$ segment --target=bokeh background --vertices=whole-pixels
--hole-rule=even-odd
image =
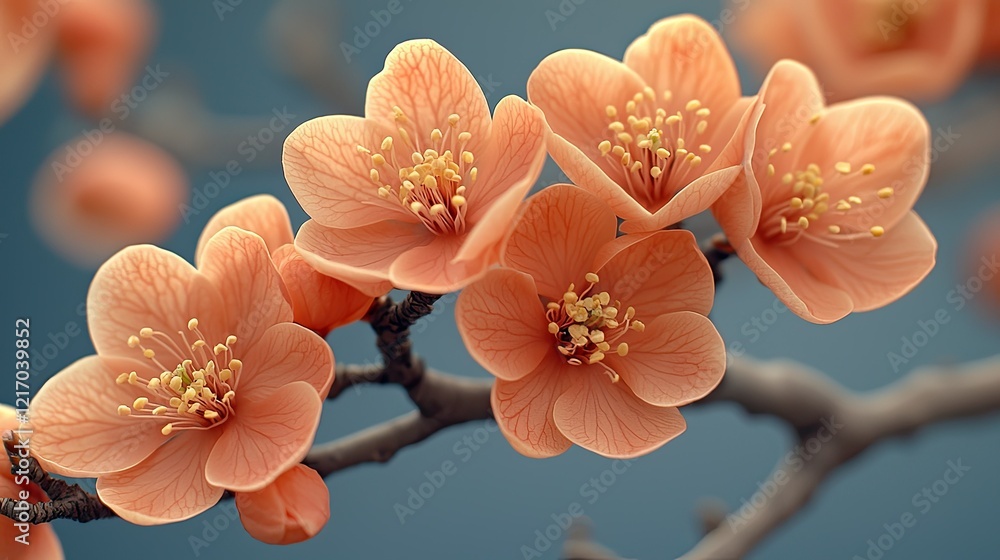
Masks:
[[[117,519],[81,524],[58,520],[55,525],[69,559],[141,557],[147,560],[197,558],[519,559],[554,520],[576,502],[595,525],[597,539],[627,558],[674,558],[690,549],[700,536],[695,504],[710,496],[736,507],[752,497],[793,442],[783,425],[774,419],[750,417],[733,405],[712,405],[687,408],[688,431],[669,445],[622,468],[601,493],[593,483],[613,462],[575,447],[560,457],[542,461],[523,458],[487,423],[454,427],[402,452],[386,465],[365,465],[329,477],[332,520],[314,540],[289,547],[273,547],[251,539],[223,504],[190,521],[159,527],[135,527]],[[281,141],[294,125],[319,115],[359,111],[368,78],[381,69],[386,54],[398,41],[430,36],[455,53],[479,80],[492,106],[506,94],[525,95],[525,81],[537,62],[556,49],[581,47],[619,58],[628,44],[659,18],[688,11],[718,21],[722,7],[717,1],[511,0],[473,3],[457,0],[401,0],[402,10],[347,61],[341,50],[387,1],[330,2],[329,18],[312,18],[290,37],[306,41],[304,48],[325,48],[329,59],[305,72],[324,95],[289,77],[304,61],[276,48],[271,1],[162,2],[158,2],[160,36],[147,62],[169,73],[161,87],[119,128],[183,140],[171,148],[178,153],[210,138],[211,158],[183,157],[193,193],[205,195],[206,205],[188,213],[164,246],[190,260],[200,230],[215,211],[250,194],[271,193],[286,203],[296,226],[306,219],[284,182],[280,167]],[[924,283],[898,303],[827,326],[814,326],[785,311],[739,262],[726,262],[713,318],[730,347],[760,358],[788,357],[816,367],[852,390],[874,390],[896,381],[917,365],[974,360],[997,352],[998,318],[981,292],[959,310],[951,291],[968,279],[969,227],[998,198],[998,159],[981,166],[956,165],[952,159],[969,150],[983,150],[982,139],[969,130],[968,110],[1000,85],[990,76],[977,76],[948,101],[926,107],[936,137],[947,133],[954,141],[939,153],[941,166],[916,208],[940,241],[939,265]],[[918,519],[883,557],[914,559],[987,559],[1000,557],[996,507],[1000,500],[1000,416],[933,427],[915,437],[882,444],[837,473],[804,511],[750,555],[755,559],[865,559],[869,544],[908,511]],[[35,353],[52,344],[33,369],[34,387],[92,350],[81,311],[93,270],[67,262],[42,241],[28,218],[28,189],[45,158],[60,145],[95,125],[66,108],[57,80],[49,74],[26,106],[0,128],[3,201],[0,205],[3,322],[29,316]],[[339,437],[408,411],[411,407],[400,388],[365,386],[326,404],[317,442]],[[454,296],[445,296],[437,312],[417,327],[416,348],[435,367],[464,376],[487,376],[462,347],[453,318]],[[293,122],[223,189],[205,188],[229,159],[245,162],[237,146],[266,125],[274,109],[290,112]],[[339,363],[371,362],[378,358],[367,326],[353,325],[329,336]],[[943,475],[949,461],[960,461],[972,469],[924,514],[911,500]],[[457,464],[457,472],[401,522],[397,507],[447,460]],[[950,319],[900,368],[887,358],[942,308]],[[735,52],[746,92],[755,92],[762,78]],[[13,344],[9,367],[0,402],[13,403]],[[559,170],[549,164],[538,186],[562,180]],[[540,556],[558,558],[561,538]]]

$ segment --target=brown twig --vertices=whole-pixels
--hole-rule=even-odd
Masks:
[[[921,368],[895,384],[866,395],[851,394],[810,368],[790,362],[760,362],[740,359],[730,366],[726,379],[708,400],[737,402],[750,413],[776,416],[786,421],[796,430],[801,445],[815,438],[819,448],[810,454],[800,470],[776,468],[773,478],[787,477],[763,506],[747,512],[734,512],[680,560],[735,560],[743,557],[772,532],[805,506],[833,472],[875,444],[896,437],[909,435],[924,427],[949,420],[979,416],[1000,410],[1000,360],[999,356],[958,366]]]
[[[26,442],[22,449],[20,441],[13,432],[8,431],[3,434],[3,443],[11,465],[11,473],[17,476],[24,476],[44,491],[50,501],[40,502],[28,505],[24,510],[18,510],[20,501],[6,497],[0,498],[0,514],[20,522],[36,524],[46,523],[56,519],[69,519],[81,522],[86,522],[115,516],[114,512],[100,501],[98,497],[85,492],[81,487],[50,476],[33,457],[22,457],[20,451],[28,446]]]

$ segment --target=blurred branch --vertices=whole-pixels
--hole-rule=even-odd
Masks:
[[[56,519],[69,519],[81,522],[86,522],[116,516],[114,512],[100,501],[98,497],[85,492],[81,487],[50,476],[42,468],[34,458],[20,456],[19,441],[13,432],[8,431],[3,434],[3,443],[11,466],[10,473],[16,476],[25,476],[42,490],[50,500],[28,505],[26,509],[18,511],[19,500],[5,497],[0,498],[0,514],[19,522],[35,524],[46,523]],[[24,462],[28,463],[26,468],[18,465]]]
[[[922,428],[945,421],[982,415],[1000,410],[1000,356],[962,365],[926,367],[883,389],[865,395],[851,394],[811,368],[788,361],[760,362],[749,360],[734,360],[718,389],[703,402],[736,402],[753,414],[766,414],[783,419],[796,430],[800,446],[816,437],[822,445],[799,470],[792,472],[777,467],[773,476],[788,477],[763,506],[746,513],[732,513],[680,560],[733,560],[742,558],[767,536],[809,503],[815,493],[833,472],[875,444],[891,438],[910,435]],[[824,429],[831,433],[826,442],[819,435]]]
[[[733,255],[735,251],[723,234],[719,233],[712,237],[708,242],[703,244],[702,251],[713,273],[713,278],[716,285],[722,282],[723,276],[721,270],[721,263]]]

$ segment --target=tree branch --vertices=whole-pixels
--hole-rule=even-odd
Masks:
[[[875,444],[891,438],[909,435],[924,427],[949,420],[973,417],[1000,410],[1000,356],[962,365],[926,367],[883,389],[864,395],[849,393],[811,368],[789,362],[758,362],[740,359],[731,365],[723,383],[705,402],[731,401],[740,404],[750,413],[774,415],[786,421],[797,431],[800,445],[815,438],[820,447],[815,453],[810,453],[801,470],[776,468],[773,475],[776,479],[780,470],[787,480],[764,505],[749,512],[732,513],[680,560],[735,560],[743,557],[772,532],[809,503],[815,493],[833,472]]]
[[[490,394],[492,379],[471,379],[447,375],[433,370],[422,372],[418,381],[408,389],[409,396],[417,406],[418,410],[332,442],[315,446],[303,462],[325,477],[333,473],[359,464],[373,462],[387,462],[401,449],[424,440],[439,431],[448,427],[475,420],[491,419]]]
[[[46,523],[56,519],[68,519],[84,522],[117,516],[114,512],[100,501],[98,497],[85,492],[81,487],[50,476],[42,468],[33,457],[21,457],[18,449],[19,441],[13,432],[7,430],[3,435],[3,442],[11,467],[10,472],[16,476],[23,475],[45,492],[50,501],[31,504],[25,510],[19,511],[15,509],[19,504],[18,500],[5,497],[0,498],[0,514],[20,522],[36,524]]]

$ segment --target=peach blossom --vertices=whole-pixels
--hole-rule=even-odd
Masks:
[[[74,477],[97,477],[98,497],[122,518],[144,526],[184,520],[211,508],[227,489],[238,493],[262,490],[303,459],[313,440],[322,405],[333,381],[333,356],[325,341],[308,329],[291,323],[292,310],[282,293],[282,283],[261,237],[229,226],[212,237],[205,246],[197,269],[171,253],[152,246],[133,246],[119,252],[97,271],[87,299],[89,329],[97,354],[73,363],[44,384],[32,402],[33,452],[51,472]]]
[[[740,153],[729,144],[750,119],[748,100],[741,101],[738,77],[732,59],[717,33],[708,23],[694,16],[686,15],[662,19],[629,46],[622,62],[586,50],[563,50],[546,57],[531,74],[527,86],[529,100],[542,109],[551,132],[548,142],[550,155],[574,183],[600,197],[624,220],[623,231],[651,231],[670,226],[707,209],[739,174]]]
[[[283,474],[272,484],[260,491],[236,494],[236,503],[242,523],[248,532],[257,539],[270,544],[290,544],[304,541],[318,534],[330,517],[329,492],[323,480],[316,471],[299,463]]]
[[[0,516],[0,541],[6,554],[5,560],[62,560],[64,556],[59,540],[55,532],[49,524],[33,525],[26,536],[28,544],[20,544],[14,540],[24,534],[15,525],[14,521],[6,517]],[[12,475],[4,452],[2,460],[4,464],[0,471],[0,498],[18,498],[23,490],[29,493],[29,503],[35,503],[48,500],[44,492],[33,483],[22,484]],[[0,433],[9,430],[17,430],[22,427],[14,408],[0,403]]]
[[[48,18],[38,4],[38,0],[4,0],[0,5],[0,34],[4,39],[0,44],[0,68],[3,68],[3,78],[0,82],[0,124],[5,121],[25,103],[37,86],[45,71],[54,45],[54,25],[37,25],[32,22],[32,18],[39,14],[48,22]]]
[[[726,365],[723,341],[707,317],[714,298],[713,275],[691,232],[678,230],[615,237],[616,217],[602,200],[572,185],[555,185],[532,197],[505,246],[501,261],[507,268],[494,270],[459,294],[455,315],[463,341],[474,359],[497,378],[491,394],[493,412],[502,432],[516,450],[530,457],[555,456],[576,444],[607,457],[628,458],[651,452],[684,431],[685,423],[677,408],[702,398],[720,382]]]
[[[821,0],[757,0],[741,8],[738,2],[733,8],[738,12],[731,31],[736,44],[759,65],[766,68],[781,58],[794,58],[814,68],[833,100],[844,100],[866,95],[885,94],[930,101],[943,98],[955,90],[968,74],[975,60],[980,43],[982,21],[985,11],[984,0],[851,0],[832,2]]]
[[[58,56],[66,93],[75,107],[88,116],[99,118],[111,113],[114,101],[129,91],[155,36],[155,16],[152,4],[147,0],[72,0],[63,4],[54,18],[58,25]]]
[[[935,264],[936,240],[912,208],[926,183],[930,164],[929,126],[919,111],[907,102],[891,98],[867,98],[826,107],[819,84],[809,69],[793,61],[781,61],[774,67],[762,86],[757,103],[765,107],[753,142],[748,142],[744,178],[718,201],[713,210],[735,251],[760,280],[799,316],[816,323],[831,323],[854,311],[878,309],[906,294],[926,276]]]
[[[161,241],[174,231],[181,217],[179,209],[188,196],[189,188],[184,171],[172,156],[158,147],[136,137],[122,133],[114,133],[105,136],[96,143],[82,136],[57,149],[43,166],[35,180],[30,197],[31,218],[38,233],[55,251],[80,266],[92,266],[106,259],[117,251],[131,244]]]
[[[269,195],[256,195],[221,209],[209,222],[200,236],[194,262],[199,263],[201,255],[210,238],[216,233],[227,226],[235,226],[260,235],[265,242],[286,289],[286,295],[292,305],[294,322],[312,330],[324,337],[333,329],[356,321],[364,316],[373,302],[373,298],[336,279],[321,274],[311,267],[294,249],[292,228],[287,211],[279,200]]]
[[[484,95],[470,71],[449,52],[432,40],[413,40],[398,45],[388,55],[384,69],[369,83],[364,118],[339,115],[310,120],[293,131],[284,144],[283,162],[286,180],[302,207],[312,217],[297,233],[295,244],[301,255],[320,272],[343,280],[375,296],[393,287],[442,294],[462,287],[483,274],[497,259],[499,247],[522,200],[537,178],[545,159],[543,119],[539,111],[513,95],[500,101],[492,118]]]

